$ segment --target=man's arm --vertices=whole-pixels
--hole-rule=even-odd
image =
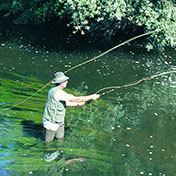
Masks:
[[[66,101],[66,106],[82,106],[86,103],[84,102],[76,102]]]
[[[66,101],[66,106],[83,106],[84,105],[86,101],[93,100],[95,100],[99,98],[101,96],[97,94],[91,94],[93,95],[83,96],[73,96],[68,100],[70,101]]]
[[[91,100],[95,100],[99,98],[101,96],[98,94],[91,94],[93,95],[83,96],[74,96],[68,101],[73,102],[85,102]]]

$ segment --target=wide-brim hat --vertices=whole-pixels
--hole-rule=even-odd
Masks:
[[[65,76],[63,72],[58,72],[54,74],[55,78],[53,79],[52,84],[61,83],[69,79],[69,77]]]

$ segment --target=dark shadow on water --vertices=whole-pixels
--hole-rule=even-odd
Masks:
[[[44,129],[42,125],[43,124],[35,123],[35,121],[29,120],[24,120],[22,121],[21,122],[22,127],[23,125],[23,130],[24,136],[29,137],[33,137],[39,139],[44,140]]]
[[[1,19],[0,31],[2,38],[2,42],[8,43],[10,41],[14,42],[17,44],[29,45],[42,50],[45,49],[49,51],[69,50],[72,51],[77,50],[83,51],[88,49],[86,48],[105,50],[118,44],[125,40],[129,39],[131,37],[127,34],[131,29],[126,27],[125,30],[116,32],[115,36],[109,38],[104,36],[102,31],[94,31],[94,33],[87,32],[86,35],[82,35],[80,31],[75,34],[73,32],[74,29],[72,27],[68,27],[67,24],[69,19],[58,20],[58,18],[54,18],[50,21],[41,23],[37,25],[26,24],[19,24],[17,25],[13,23],[13,18],[9,16],[4,18],[4,14],[0,13],[0,21]],[[140,28],[134,28],[138,30],[133,31],[131,38],[142,33],[143,33],[143,28],[139,27]]]
[[[25,111],[29,111],[32,109],[21,107],[22,108],[18,107],[15,107],[7,106],[4,108],[7,108],[8,110],[8,108],[13,110],[16,111],[22,111],[27,110]],[[36,110],[32,110],[34,112],[39,112]]]
[[[11,115],[7,113],[4,115],[0,115],[0,122],[3,122],[9,120],[17,120],[22,118],[15,116],[9,116]]]
[[[23,127],[23,133],[25,137],[33,137],[38,139],[42,139],[40,140],[44,141],[45,133],[45,129],[42,124],[36,123],[34,122],[36,121],[30,120],[25,120],[21,121],[21,123],[22,127],[23,125],[22,129]],[[65,134],[65,138],[68,134],[68,133],[72,132],[71,131],[67,126],[65,129],[65,132],[67,132],[67,134]]]

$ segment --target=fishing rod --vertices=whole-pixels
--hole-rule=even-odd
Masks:
[[[99,89],[96,93],[96,94],[100,94],[98,95],[103,96],[109,93],[113,92],[118,89],[128,87],[134,86],[139,84],[144,81],[150,80],[155,78],[161,76],[173,73],[176,73],[176,70],[172,70],[174,71],[170,71],[161,73],[154,75],[144,78],[143,78],[139,80],[137,80],[133,82],[123,85],[119,86],[115,86],[105,87],[101,89]],[[90,100],[85,103],[89,104],[93,101]],[[103,91],[106,91],[102,93],[99,93]]]
[[[98,94],[103,91],[107,90],[109,91],[107,91],[100,94],[100,96],[102,96],[114,91],[121,88],[129,87],[137,85],[144,81],[150,80],[155,78],[161,76],[173,73],[176,73],[176,70],[172,70],[174,71],[170,71],[161,73],[154,75],[144,78],[143,78],[139,80],[135,81],[134,82],[119,86],[115,86],[105,87],[101,89],[100,89],[95,93]],[[107,89],[111,89],[109,90]]]
[[[132,41],[145,36],[149,35],[153,33],[158,32],[164,29],[161,29],[159,30],[152,31],[139,35],[127,40],[112,48],[106,51],[95,57],[93,57],[93,58],[79,64],[72,67],[64,72],[65,75],[67,73],[74,69],[86,64],[100,58],[101,57],[118,48],[121,46],[122,46]],[[47,83],[41,88],[32,95],[20,102],[16,104],[15,105],[5,109],[3,111],[10,109],[11,109],[18,106],[23,103],[35,96],[36,94],[40,92],[50,84],[52,84],[50,83],[54,80],[53,79]]]

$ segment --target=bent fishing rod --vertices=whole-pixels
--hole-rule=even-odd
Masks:
[[[140,79],[130,83],[119,86],[113,86],[105,87],[101,89],[100,89],[95,93],[98,94],[101,96],[103,96],[109,93],[113,92],[118,89],[129,87],[138,85],[139,84],[144,81],[150,80],[155,78],[161,76],[173,73],[176,73],[176,70],[172,70],[172,71],[165,72],[154,75],[144,78]],[[89,105],[92,101],[90,100],[86,102],[88,103]]]
[[[142,37],[149,35],[153,33],[158,32],[164,29],[161,29],[159,30],[152,31],[139,35],[125,41],[106,51],[95,57],[93,57],[93,58],[79,64],[72,67],[64,72],[64,74],[65,74],[71,71],[72,70],[77,68],[83,65],[88,64],[88,63],[100,58],[101,57],[118,48],[130,42]],[[10,107],[3,110],[3,111],[11,109],[18,106],[23,103],[27,101],[33,97],[38,93],[40,92],[48,86],[53,80],[53,79],[47,83],[41,88],[33,94],[27,98],[20,102]]]
[[[176,73],[176,70],[172,70],[172,71],[165,72],[154,75],[144,78],[141,79],[127,84],[119,86],[112,86],[103,88],[97,91],[96,94],[100,94],[100,96],[102,96],[106,94],[114,91],[121,88],[129,87],[137,85],[144,81],[150,80],[155,78],[161,76],[173,73]],[[101,93],[99,93],[106,90],[108,90],[108,91]]]

